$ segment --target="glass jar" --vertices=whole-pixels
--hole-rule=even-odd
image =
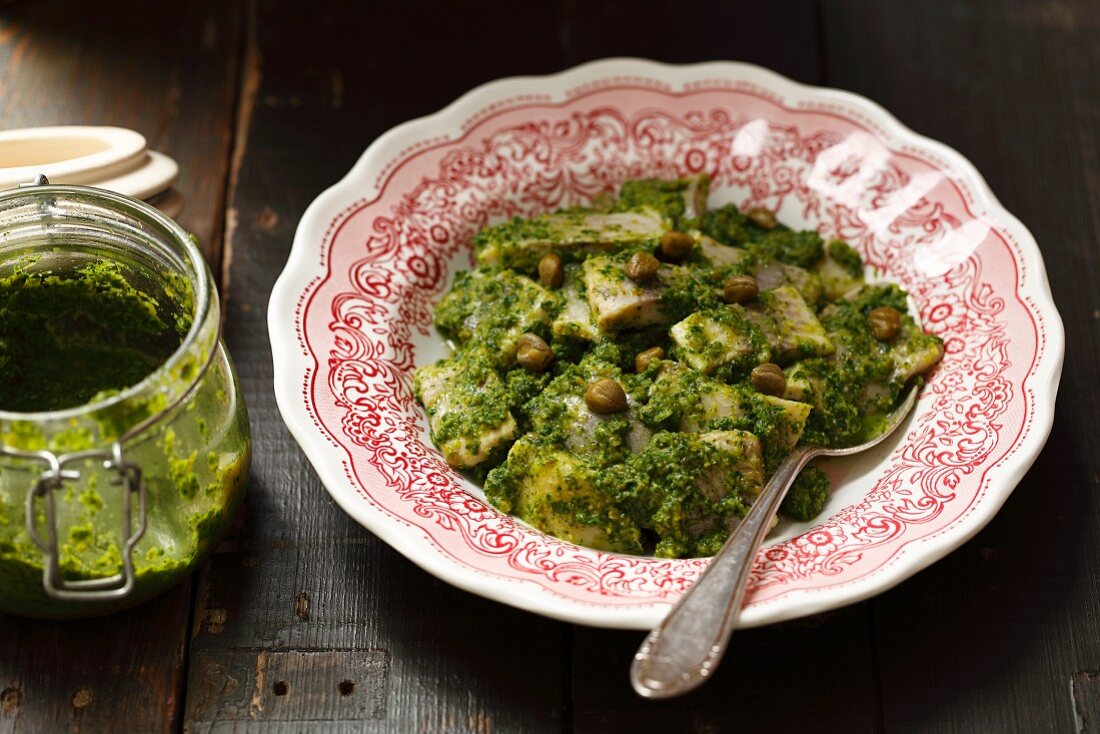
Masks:
[[[248,419],[234,367],[220,338],[220,305],[211,274],[193,239],[173,221],[141,201],[102,190],[75,186],[36,185],[0,193],[0,284],[29,273],[40,279],[57,275],[70,280],[103,268],[118,276],[179,333],[180,346],[135,385],[97,394],[83,405],[44,412],[0,411],[0,611],[24,616],[66,618],[103,614],[139,603],[181,580],[213,549],[241,501],[250,466],[251,440]],[[64,375],[94,368],[92,356],[55,367]],[[0,320],[0,381],[4,378],[4,322]],[[0,303],[0,319],[20,317],[5,313]],[[49,385],[67,385],[63,378]]]

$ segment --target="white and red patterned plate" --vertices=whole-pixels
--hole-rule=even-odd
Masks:
[[[836,490],[816,523],[782,525],[756,559],[741,624],[762,625],[852,603],[887,589],[958,547],[988,522],[1033,462],[1048,436],[1064,352],[1063,326],[1051,298],[1039,248],[1023,225],[1001,207],[973,166],[950,148],[913,133],[875,104],[853,94],[804,86],[757,67],[732,62],[674,66],[624,59],[591,63],[554,76],[500,80],[477,88],[437,114],[401,125],[375,140],[345,178],[316,199],[300,221],[288,265],[273,291],[269,314],[278,404],[285,420],[335,500],[357,521],[434,575],[477,594],[562,620],[603,627],[648,628],[657,623],[708,562],[632,557],[584,549],[543,534],[487,505],[479,488],[448,467],[429,442],[425,419],[409,388],[412,369],[442,357],[445,348],[432,326],[432,307],[457,271],[471,266],[470,236],[488,223],[581,203],[629,178],[710,173],[714,202],[777,208],[783,221],[846,239],[857,247],[874,274],[906,287],[924,325],[944,339],[947,354],[928,382],[914,416],[896,438],[874,454],[828,466]]]

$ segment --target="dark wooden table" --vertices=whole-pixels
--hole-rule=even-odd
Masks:
[[[181,164],[182,224],[199,235],[225,296],[226,338],[239,366],[251,411],[256,452],[247,503],[231,536],[197,576],[143,607],[113,617],[76,623],[44,623],[0,616],[0,732],[194,731],[595,732],[701,731],[1100,731],[1100,405],[1100,271],[1100,6],[1093,0],[938,2],[895,0],[673,4],[557,2],[445,3],[236,2],[200,0],[176,3],[40,0],[0,4],[0,125],[113,124],[136,129]],[[275,410],[265,312],[270,287],[286,260],[297,219],[316,194],[342,176],[370,141],[396,123],[436,110],[476,84],[505,75],[553,72],[596,57],[634,55],[676,62],[729,58],[759,63],[801,81],[849,89],[879,101],[912,128],[954,146],[978,166],[1006,207],[1025,222],[1040,243],[1068,336],[1067,358],[1051,442],[1000,513],[972,542],[888,593],[837,612],[738,634],[731,655],[709,686],[679,701],[656,704],[635,698],[625,672],[641,634],[570,627],[465,594],[425,574],[342,513],[328,497]]]

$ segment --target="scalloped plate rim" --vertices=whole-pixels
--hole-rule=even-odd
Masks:
[[[882,593],[955,550],[988,524],[1037,458],[1052,429],[1055,402],[1064,358],[1064,328],[1052,296],[1038,244],[1024,224],[1002,206],[974,165],[953,148],[911,130],[877,103],[850,92],[796,82],[766,68],[745,62],[716,61],[679,65],[622,57],[592,61],[554,74],[502,78],[475,87],[438,112],[402,123],[379,136],[361,155],[346,175],[311,202],[299,221],[288,261],[273,288],[268,310],[276,402],[282,418],[314,468],[329,494],[348,515],[418,566],[442,580],[471,593],[561,621],[606,628],[647,629],[657,625],[672,605],[664,602],[636,603],[623,606],[595,606],[553,595],[536,582],[495,575],[469,567],[437,548],[423,530],[398,521],[365,501],[348,485],[339,465],[334,466],[322,456],[332,448],[328,438],[315,429],[301,396],[299,375],[290,373],[297,335],[286,327],[317,266],[307,259],[318,251],[316,233],[325,231],[347,202],[372,197],[379,193],[369,175],[377,157],[391,159],[395,141],[405,137],[424,138],[444,125],[449,132],[464,115],[484,107],[487,102],[506,96],[508,88],[530,88],[555,84],[573,86],[584,81],[617,76],[647,76],[674,83],[700,78],[709,71],[717,78],[733,73],[766,89],[788,89],[820,99],[832,99],[858,109],[898,140],[937,154],[972,188],[974,200],[1018,240],[1019,250],[1034,268],[1030,282],[1018,289],[1044,318],[1047,346],[1028,379],[1037,398],[1035,402],[1033,428],[1013,454],[1000,461],[998,481],[989,483],[969,512],[935,534],[903,543],[887,563],[849,582],[822,589],[801,589],[745,608],[739,626],[752,627],[788,620],[849,605]],[[555,99],[564,95],[550,90]]]

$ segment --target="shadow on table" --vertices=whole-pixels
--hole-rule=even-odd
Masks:
[[[1082,566],[1096,567],[1097,535],[1094,477],[1088,476],[1069,422],[1057,418],[1046,449],[989,526],[961,548],[896,589],[873,600],[886,725],[920,729],[951,725],[967,730],[1005,728],[1026,731],[1074,726],[1072,697],[1066,692],[1081,660],[1095,660],[1100,648],[1094,621],[1079,613],[1094,606],[1093,591],[1082,579],[1096,577]]]

